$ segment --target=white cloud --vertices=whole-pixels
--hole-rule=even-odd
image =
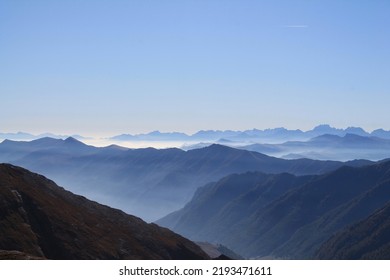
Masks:
[[[284,25],[285,28],[307,28],[310,26],[306,25]]]

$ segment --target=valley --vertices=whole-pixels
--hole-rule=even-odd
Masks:
[[[291,142],[235,148],[219,144],[186,150],[175,148],[160,149],[152,148],[133,149],[114,145],[99,147],[88,145],[72,137],[61,139],[46,137],[30,141],[4,140],[0,145],[0,161],[11,165],[3,165],[6,191],[2,196],[5,202],[13,192],[18,200],[2,203],[3,207],[13,206],[12,210],[5,208],[2,223],[5,236],[14,235],[9,228],[10,218],[17,222],[17,229],[26,237],[16,236],[13,242],[3,240],[0,247],[3,256],[11,258],[77,258],[81,259],[96,258],[208,258],[208,254],[170,255],[134,255],[114,253],[113,249],[98,248],[91,249],[96,253],[77,254],[77,241],[86,233],[100,234],[100,226],[66,210],[71,216],[60,218],[73,224],[81,222],[76,231],[64,234],[64,241],[46,230],[52,218],[42,211],[33,200],[38,198],[19,194],[19,190],[10,190],[9,186],[25,188],[29,183],[34,188],[39,188],[34,177],[17,165],[50,178],[67,190],[102,204],[119,209],[107,222],[116,224],[108,227],[121,233],[127,227],[118,222],[128,214],[138,216],[136,223],[153,222],[201,245],[214,256],[220,247],[229,255],[252,259],[387,258],[387,238],[381,233],[386,231],[387,221],[384,215],[390,196],[390,166],[387,160],[373,161],[366,159],[343,161],[310,159],[306,158],[286,159],[270,156],[253,150],[269,149],[274,150],[289,147],[321,147],[326,151],[335,150],[346,151],[348,146],[354,146],[356,151],[363,147],[378,146],[377,152],[387,147],[387,140],[373,137],[347,134],[343,136],[325,134],[303,142]],[[380,234],[384,236],[380,244],[346,247],[344,239],[358,240],[354,232],[365,240],[373,234]],[[76,211],[91,212],[97,204],[76,196],[71,204],[75,207],[92,204],[86,209]],[[12,171],[22,175],[15,185],[9,185]],[[55,184],[42,176],[43,186]],[[369,225],[374,219],[379,229],[371,229]],[[51,205],[64,202],[53,202],[44,198]],[[48,244],[42,240],[42,236],[47,236]],[[360,253],[355,253],[356,248],[362,248]],[[31,229],[26,232],[25,225],[29,225]],[[165,247],[163,240],[156,242]],[[53,256],[54,251],[64,252]],[[150,245],[135,245],[141,248]],[[144,242],[143,237],[138,242]]]

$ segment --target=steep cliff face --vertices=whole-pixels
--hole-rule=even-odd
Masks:
[[[121,211],[90,201],[84,197],[75,195],[58,186],[53,182],[42,176],[21,168],[6,164],[0,164],[0,258],[11,258],[86,259],[208,259],[207,255],[194,243],[166,229],[153,224],[148,224],[136,217],[126,214]]]

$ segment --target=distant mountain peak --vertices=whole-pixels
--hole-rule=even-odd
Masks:
[[[323,124],[316,126],[310,131],[322,133],[327,133],[331,134],[333,133],[342,131],[342,129],[337,128],[333,127],[328,124]]]
[[[237,150],[235,149],[221,144],[215,143],[207,147],[205,147],[205,149],[216,150],[222,151],[225,150]]]
[[[321,124],[316,126],[312,129],[315,130],[323,129],[327,129],[334,128],[332,127],[328,124]]]
[[[71,136],[67,138],[63,141],[71,143],[77,142],[78,143],[82,143],[82,142],[78,140]]]
[[[348,134],[353,134],[363,136],[367,136],[370,134],[365,131],[365,130],[360,127],[349,127],[345,129],[345,132]]]
[[[154,131],[153,131],[149,133],[146,134],[150,135],[161,135],[162,133],[160,131],[156,130]]]
[[[116,144],[112,144],[103,148],[107,149],[111,149],[122,150],[125,151],[123,150],[128,150],[131,148],[124,147]]]
[[[63,141],[64,144],[68,146],[87,147],[85,146],[88,146],[84,143],[72,137],[69,137],[64,140]]]
[[[5,139],[0,143],[4,144],[8,144],[17,142],[18,141],[7,139]]]

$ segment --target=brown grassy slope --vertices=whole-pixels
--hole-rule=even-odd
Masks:
[[[207,259],[208,257],[196,244],[166,229],[153,224],[148,224],[136,217],[128,215],[123,212],[91,201],[81,196],[77,196],[59,187],[53,182],[42,176],[21,168],[6,164],[0,164],[0,250],[10,251],[15,250],[34,256],[51,259]]]

